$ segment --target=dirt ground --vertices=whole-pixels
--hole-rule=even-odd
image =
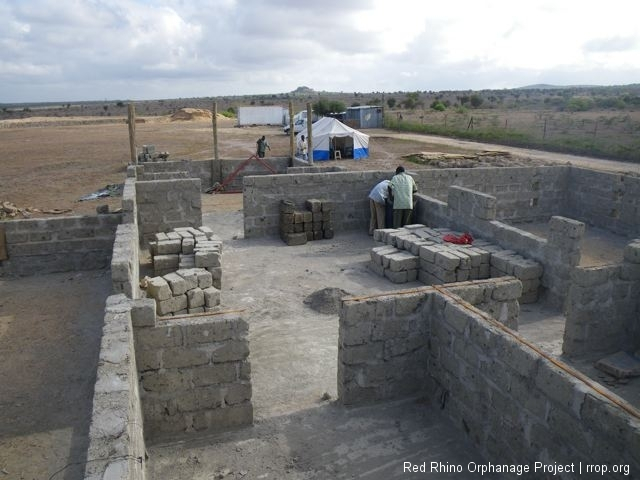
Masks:
[[[463,462],[475,457],[475,452],[438,413],[416,400],[347,411],[334,404],[336,393],[337,313],[320,313],[304,301],[327,288],[338,288],[352,294],[392,290],[396,287],[370,273],[366,267],[371,240],[365,233],[344,235],[294,248],[286,246],[278,240],[244,240],[242,230],[242,195],[202,195],[204,223],[219,231],[225,242],[223,305],[247,308],[251,313],[251,339],[256,427],[232,433],[194,443],[176,442],[152,445],[149,470],[153,479],[196,478],[293,479],[322,478],[398,478],[398,459]],[[108,271],[48,275],[21,279],[0,279],[0,430],[0,479],[81,479],[84,452],[104,301],[109,291]],[[60,126],[54,123],[48,126],[0,127],[1,160],[0,199],[26,208],[71,210],[67,214],[92,214],[98,204],[120,207],[120,197],[79,202],[81,196],[123,181],[129,150],[126,124]],[[533,163],[568,163],[613,171],[640,173],[640,165],[505,148],[455,140],[371,130],[371,158],[364,161],[343,160],[338,163],[352,169],[395,169],[403,155],[426,151],[462,153],[487,149],[512,150]],[[151,119],[137,125],[138,144],[155,144],[157,150],[170,151],[171,159],[211,157],[212,135],[208,122],[170,122],[166,119]],[[267,134],[274,156],[287,155],[288,138],[275,127],[235,128],[232,122],[220,127],[220,153],[223,158],[242,158],[252,154],[257,136]],[[533,324],[541,315],[529,312],[531,336],[543,330],[550,349],[555,347],[564,327],[560,319],[552,330]],[[333,296],[324,301],[330,308]]]

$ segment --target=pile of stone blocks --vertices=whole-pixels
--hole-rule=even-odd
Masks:
[[[155,149],[155,145],[142,145],[142,152],[137,155],[138,161],[139,162],[164,161],[167,161],[169,154],[168,152],[160,152],[156,153]]]
[[[309,241],[333,238],[334,234],[333,221],[333,216],[334,202],[328,200],[316,199],[308,199],[305,203],[306,210],[296,210],[294,202],[286,200],[282,200],[280,204],[280,235],[283,241],[288,245],[302,245]]]
[[[170,316],[199,313],[203,313],[207,311],[213,311],[220,303],[220,290],[214,286],[212,274],[204,268],[181,269],[161,276],[154,277],[148,280],[146,290],[148,297],[155,299],[156,303],[156,311],[158,316]]]
[[[221,289],[222,271],[221,259],[222,255],[222,240],[208,227],[202,226],[198,228],[188,227],[178,227],[167,233],[156,233],[153,241],[149,242],[155,276],[162,276],[181,269],[200,268],[206,269],[212,276],[212,286]]]
[[[374,240],[384,244],[371,250],[370,268],[375,272],[395,283],[405,283],[417,280],[428,285],[435,285],[507,276],[514,276],[522,282],[524,294],[519,298],[520,303],[533,303],[537,301],[540,282],[543,270],[539,263],[521,256],[510,250],[506,250],[481,239],[477,239],[470,245],[461,245],[443,241],[443,237],[448,234],[461,235],[444,228],[429,228],[423,225],[416,224],[397,229],[379,229],[374,231]]]

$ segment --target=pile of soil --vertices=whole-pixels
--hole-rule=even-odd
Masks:
[[[352,294],[341,289],[329,287],[317,291],[308,296],[303,302],[308,305],[315,311],[325,314],[338,314],[341,306],[341,299],[346,296],[351,296]]]
[[[553,163],[547,161],[516,157],[507,151],[482,151],[470,154],[460,154],[436,152],[422,152],[403,155],[402,157],[415,164],[427,166],[433,168],[466,168],[489,167],[506,167],[521,166],[544,165],[552,165]]]
[[[212,112],[206,109],[186,108],[182,108],[174,113],[170,118],[171,121],[182,121],[199,120],[203,120],[212,119]]]

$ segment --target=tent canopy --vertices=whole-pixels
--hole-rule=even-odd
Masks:
[[[328,160],[334,157],[334,150],[341,150],[341,157],[348,158],[352,157],[355,159],[369,157],[369,136],[358,131],[342,123],[337,119],[330,117],[324,117],[312,124],[312,136],[313,160]],[[303,131],[298,134],[297,137],[307,133]]]

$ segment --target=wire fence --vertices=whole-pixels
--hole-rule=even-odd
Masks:
[[[448,111],[442,112],[424,110],[387,112],[385,123],[387,127],[400,130],[434,134],[529,148],[535,148],[636,162],[640,162],[640,112],[568,112],[546,111],[511,111],[479,110],[459,112]]]

